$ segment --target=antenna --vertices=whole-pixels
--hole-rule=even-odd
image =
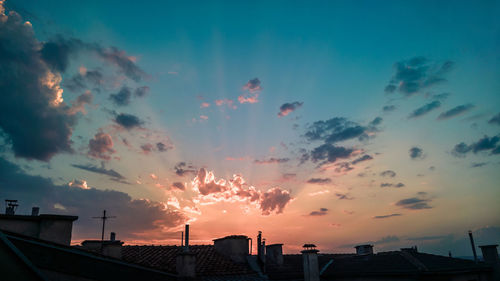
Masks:
[[[6,214],[9,215],[15,215],[15,212],[17,208],[19,205],[17,202],[19,201],[17,200],[13,200],[7,199],[5,200],[6,206]]]
[[[106,210],[103,211],[103,216],[101,217],[93,217],[91,218],[97,219],[101,219],[102,221],[102,232],[101,241],[104,241],[105,224],[105,223],[107,219],[116,218],[116,216],[106,216]],[[102,244],[101,242],[101,246],[102,248]]]

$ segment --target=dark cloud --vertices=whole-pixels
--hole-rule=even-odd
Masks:
[[[374,118],[369,124],[372,128],[373,127],[380,125],[382,123],[383,119],[382,117],[378,117]]]
[[[39,176],[28,175],[16,165],[0,158],[0,189],[5,198],[17,198],[21,204],[19,213],[28,213],[32,206],[39,206],[42,212],[65,215],[78,215],[79,219],[74,224],[73,239],[88,239],[96,236],[99,222],[91,217],[99,215],[102,210],[106,209],[110,215],[118,216],[109,223],[110,227],[124,240],[134,240],[141,238],[138,233],[156,233],[182,225],[187,219],[182,213],[166,209],[163,203],[145,199],[133,199],[126,193],[110,190],[101,190],[93,188],[84,189],[78,186],[56,185],[50,179]],[[142,237],[145,241],[149,237]]]
[[[141,86],[143,87],[139,87],[135,89],[134,94],[137,97],[144,97],[149,93],[150,89],[148,86]]]
[[[396,176],[396,172],[395,172],[391,170],[386,170],[382,172],[381,171],[380,176],[385,177],[391,177],[391,178]]]
[[[272,157],[268,159],[258,160],[259,159],[254,160],[254,163],[259,164],[279,164],[288,162],[291,160],[288,158],[276,158]]]
[[[260,200],[260,208],[263,215],[268,215],[274,212],[277,214],[282,213],[285,207],[292,199],[289,192],[276,187],[262,193]]]
[[[391,187],[400,188],[405,186],[405,184],[401,183],[394,184],[392,183],[382,183],[381,182],[380,187]]]
[[[167,144],[163,142],[157,142],[156,145],[158,151],[160,152],[164,152],[168,150],[173,148],[172,144],[171,143],[167,143]]]
[[[409,118],[416,118],[424,115],[430,112],[435,109],[439,108],[441,106],[441,102],[436,100],[423,106],[418,108],[411,113],[408,117]]]
[[[261,82],[258,78],[254,78],[254,79],[249,80],[244,86],[243,88],[250,91],[251,92],[261,91],[262,90],[261,86]]]
[[[419,147],[413,147],[409,149],[409,155],[411,159],[422,159],[424,158],[423,149]]]
[[[72,106],[69,110],[69,114],[75,114],[79,112],[83,113],[81,114],[86,114],[86,112],[85,105],[91,103],[93,99],[93,94],[89,91],[85,91],[84,93],[80,95],[72,102]]]
[[[500,111],[499,113],[492,117],[488,122],[489,124],[493,124],[500,125]]]
[[[119,125],[128,130],[141,127],[141,126],[145,123],[141,120],[136,116],[131,114],[121,113],[116,116],[114,121]]]
[[[395,92],[396,90],[406,96],[414,94],[439,83],[446,81],[445,77],[453,67],[454,63],[451,61],[447,61],[440,63],[431,61],[423,57],[415,57],[408,60],[405,60],[395,63],[394,67],[395,72],[390,82],[385,88],[385,92],[390,93]]]
[[[305,134],[306,139],[310,141],[322,140],[328,143],[334,143],[361,137],[366,134],[367,128],[362,126],[355,122],[349,121],[345,118],[341,117],[337,117],[324,121],[315,121],[312,125],[308,126],[307,131]]]
[[[184,192],[185,188],[185,185],[181,182],[175,182],[170,185],[174,188],[181,190],[183,190]]]
[[[126,178],[119,173],[112,169],[106,169],[102,164],[101,167],[100,167],[89,164],[85,165],[75,164],[71,164],[73,167],[84,170],[94,173],[106,175],[117,179],[124,179]]]
[[[355,165],[361,162],[368,161],[368,160],[372,160],[373,158],[372,156],[368,155],[363,155],[363,156],[356,159],[351,162],[351,164]]]
[[[353,200],[354,198],[349,196],[348,194],[339,193],[335,193],[335,196],[337,196],[339,200]]]
[[[58,71],[64,70],[67,65],[63,63],[59,64],[53,63],[52,57],[52,51],[39,51],[43,44],[35,38],[33,29],[30,24],[25,24],[20,15],[12,10],[7,17],[2,9],[0,13],[0,73],[1,96],[0,107],[0,126],[3,138],[10,144],[16,157],[49,161],[55,154],[63,152],[72,152],[71,143],[72,128],[76,123],[76,117],[70,112],[70,108],[62,101],[61,76]]]
[[[307,215],[309,216],[322,216],[327,215],[329,210],[326,208],[321,208],[317,211],[312,211],[312,212]]]
[[[463,104],[465,105],[460,105],[453,108],[440,114],[437,119],[439,120],[443,120],[455,117],[460,115],[470,110],[475,107],[473,104]]]
[[[93,70],[81,69],[80,73],[77,74],[70,78],[66,79],[63,83],[64,88],[69,90],[75,92],[93,87],[100,87],[104,84],[104,80],[103,75],[100,70]]]
[[[92,156],[92,157],[101,159],[105,160],[109,160],[111,158],[111,154],[115,153],[113,146],[114,144],[111,136],[103,132],[98,132],[93,138],[89,140],[89,150],[88,155]]]
[[[120,91],[115,94],[110,94],[109,99],[117,106],[126,106],[130,104],[130,102],[132,94],[131,90],[129,87],[123,86],[120,90]]]
[[[286,116],[297,109],[303,105],[303,102],[300,102],[296,101],[291,103],[286,103],[280,106],[280,111],[278,114],[279,117],[283,117]]]
[[[417,197],[408,198],[397,201],[395,205],[407,209],[415,210],[428,209],[433,208],[428,204],[433,200],[426,198],[427,193],[423,192],[419,192],[418,194],[417,192]]]
[[[64,72],[67,68],[70,62],[71,57],[76,56],[77,52],[81,50],[81,49],[84,44],[81,40],[73,38],[65,39],[59,36],[50,41],[44,43],[40,51],[41,57],[50,67],[54,71],[60,72]]]
[[[373,219],[384,219],[398,216],[402,216],[402,214],[398,213],[393,213],[395,214],[384,215],[374,216]]]
[[[146,154],[147,154],[153,151],[153,145],[149,143],[145,144],[140,146],[140,147],[142,151]]]
[[[332,145],[327,143],[313,149],[310,153],[310,159],[315,163],[320,162],[320,166],[327,163],[334,163],[338,159],[344,159],[349,158],[354,154],[354,149],[345,147]]]
[[[312,178],[308,180],[307,179],[307,183],[314,184],[320,184],[318,185],[328,184],[332,182],[332,180],[328,178]]]
[[[447,238],[449,238],[449,236],[447,235],[441,235],[437,236],[429,236],[415,237],[411,237],[407,238],[407,240],[412,241],[424,241],[435,240],[439,240]]]
[[[389,106],[385,106],[382,108],[383,112],[387,112],[385,113],[391,112],[395,110],[396,110],[396,106],[392,105],[387,105]]]
[[[197,169],[192,165],[185,162],[178,162],[174,168],[175,172],[178,176],[183,176],[189,174],[195,174],[197,173]]]
[[[472,163],[471,166],[473,168],[477,168],[485,166],[489,163],[486,162],[481,162],[477,163]]]
[[[463,143],[456,144],[451,153],[455,156],[460,157],[464,157],[468,152],[472,152],[476,154],[476,153],[484,151],[490,151],[490,154],[494,155],[495,154],[500,154],[500,145],[499,143],[500,139],[500,135],[492,136],[494,137],[489,137],[486,135],[480,139],[476,142],[469,145]]]
[[[439,94],[426,94],[426,98],[427,97],[433,100],[438,101],[443,101],[447,99],[451,94],[449,93],[443,93]]]

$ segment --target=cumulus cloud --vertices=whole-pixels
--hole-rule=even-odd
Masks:
[[[291,160],[288,158],[277,158],[271,157],[271,158],[259,160],[259,159],[254,160],[254,163],[257,164],[279,164],[288,162]]]
[[[443,120],[452,118],[463,114],[469,111],[475,107],[474,105],[469,103],[469,104],[460,105],[453,108],[440,114],[437,119],[439,120]]]
[[[124,129],[129,130],[136,128],[140,128],[144,123],[140,118],[136,116],[131,114],[121,113],[115,117],[114,121],[119,125],[124,128]]]
[[[101,210],[106,209],[109,214],[118,216],[112,221],[113,229],[125,240],[132,240],[140,238],[141,233],[162,233],[187,222],[187,217],[180,212],[169,209],[163,203],[144,199],[134,199],[124,192],[109,190],[101,190],[89,187],[87,189],[77,186],[76,180],[72,186],[54,184],[50,179],[39,176],[27,175],[19,166],[0,158],[0,188],[5,196],[18,199],[22,204],[19,208],[25,208],[26,212],[32,206],[39,206],[44,213],[52,213],[64,215],[78,215],[79,219],[74,224],[73,239],[87,239],[95,237],[96,222],[92,217],[98,215]]]
[[[104,160],[108,160],[111,158],[111,154],[115,153],[115,150],[113,148],[114,144],[111,136],[103,132],[98,132],[93,138],[89,140],[89,150],[88,155],[92,157]]]
[[[409,155],[411,159],[423,159],[424,157],[423,149],[415,146],[409,149]]]
[[[402,214],[398,213],[393,213],[395,214],[384,215],[374,216],[373,219],[384,219],[393,217],[402,216]]]
[[[120,91],[114,94],[110,94],[109,99],[117,106],[125,106],[130,104],[132,93],[130,88],[126,86],[123,86],[120,90]]]
[[[104,164],[100,167],[89,164],[85,165],[77,164],[71,164],[71,166],[80,169],[88,171],[94,173],[106,175],[111,177],[111,178],[123,180],[126,178],[116,171],[112,169],[105,169]]]
[[[178,162],[175,166],[174,168],[175,172],[178,176],[184,176],[188,174],[197,174],[198,171],[197,170],[194,166],[185,162]]]
[[[260,209],[263,215],[269,215],[273,212],[277,214],[282,213],[285,207],[292,199],[289,192],[278,187],[271,188],[264,192],[256,189],[255,187],[248,185],[240,175],[233,175],[233,178],[228,180],[222,179],[217,179],[212,171],[201,168],[192,182],[193,188],[196,191],[200,193],[200,200],[207,200],[211,202],[225,201],[234,202],[242,202],[255,203]]]
[[[322,216],[327,215],[329,210],[326,208],[320,208],[319,210],[310,212],[308,215],[309,216]]]
[[[348,148],[340,146],[336,146],[331,144],[326,143],[315,148],[310,152],[310,159],[315,163],[319,162],[319,166],[328,163],[333,163],[339,159],[343,159],[350,158],[354,154],[355,150],[352,148]]]
[[[391,178],[396,176],[396,172],[395,172],[391,170],[386,170],[382,172],[381,171],[380,176],[385,177],[391,177]]]
[[[397,206],[399,206],[406,209],[416,210],[429,209],[433,207],[428,204],[432,201],[432,200],[426,197],[426,193],[424,192],[419,192],[418,194],[417,192],[417,197],[413,197],[400,200],[394,204]]]
[[[328,178],[309,178],[311,179],[307,180],[307,183],[313,184],[317,184],[321,185],[328,184],[332,182],[332,180]]]
[[[475,154],[482,152],[490,151],[490,155],[500,154],[500,143],[499,145],[500,138],[500,134],[489,138],[486,134],[485,136],[472,144],[468,145],[463,142],[456,145],[455,146],[452,151],[452,154],[457,157],[464,157],[467,153],[472,152]]]
[[[415,118],[420,117],[430,112],[435,109],[439,108],[441,106],[441,102],[436,100],[435,100],[416,109],[407,117],[410,118]]]
[[[303,105],[303,102],[300,102],[296,101],[291,103],[286,103],[280,106],[280,110],[278,114],[279,117],[283,117],[286,116],[297,109]]]
[[[262,89],[261,85],[261,81],[257,78],[255,78],[250,80],[243,86],[243,90],[247,91],[248,92],[243,94],[238,97],[238,101],[243,104],[244,103],[257,103],[258,101],[259,94]]]
[[[342,117],[335,117],[328,120],[322,120],[314,122],[312,125],[308,126],[307,130],[305,134],[306,139],[310,141],[322,140],[328,143],[334,143],[358,138],[360,140],[367,137],[367,134],[370,130],[370,128],[366,127]]]
[[[76,187],[84,189],[88,189],[90,188],[85,180],[80,180],[74,179],[68,183],[68,186],[72,187]]]
[[[391,93],[397,91],[407,96],[420,92],[437,84],[446,81],[445,77],[452,69],[454,65],[453,61],[438,62],[434,62],[422,57],[415,57],[410,59],[397,62],[394,66],[395,73],[385,89],[385,93]]]

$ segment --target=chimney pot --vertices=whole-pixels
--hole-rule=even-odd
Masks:
[[[313,248],[316,246],[313,244],[306,244],[303,246],[306,250],[301,251],[303,259],[303,263],[304,281],[318,281],[320,280],[319,275],[319,269],[318,256],[317,254],[319,251]]]

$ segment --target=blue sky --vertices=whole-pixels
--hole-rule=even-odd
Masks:
[[[138,242],[167,243],[186,221],[199,229],[199,243],[227,234],[243,233],[252,236],[258,229],[289,246],[286,250],[292,252],[305,242],[298,233],[310,233],[304,237],[330,251],[346,251],[342,246],[364,241],[378,241],[379,249],[392,249],[418,241],[430,251],[447,253],[445,246],[461,249],[458,242],[468,229],[487,234],[484,242],[498,242],[500,234],[498,171],[500,163],[500,26],[498,1],[313,1],[169,1],[140,3],[119,1],[6,1],[3,26],[28,35],[17,38],[16,33],[2,32],[0,41],[10,56],[0,71],[0,82],[7,86],[6,102],[31,100],[14,116],[2,115],[4,173],[15,166],[21,169],[8,182],[21,184],[43,179],[48,191],[63,195],[51,197],[45,191],[5,186],[0,195],[19,197],[27,211],[31,204],[40,205],[48,212],[81,212],[80,224],[75,227],[78,240],[90,237],[95,223],[84,218],[96,209],[108,208],[116,195],[126,202],[115,210],[129,215],[139,203],[156,216],[143,218],[150,224],[132,223],[132,230],[122,229],[127,240]],[[22,65],[24,53],[4,42],[22,45],[29,39],[38,42],[40,51],[29,49],[33,62],[40,66],[40,78],[59,74],[64,103],[42,109],[46,112],[58,112],[69,129],[55,142],[70,148],[47,152],[40,158],[20,145],[40,135],[39,146],[53,129],[48,123],[26,136],[11,127],[12,120],[22,122],[25,114],[37,116],[31,101],[37,99],[37,93],[22,96],[24,83],[10,85],[12,71]],[[93,203],[82,200],[73,208],[68,198],[87,198],[92,191],[106,199]],[[135,126],[128,127],[117,118],[122,114],[138,118]],[[16,11],[35,33],[14,22],[10,11]],[[285,225],[296,234],[286,238],[279,235]],[[318,227],[327,227],[324,235],[308,231]],[[373,232],[359,233],[362,226],[370,226]],[[101,75],[98,80],[89,80],[92,72]],[[68,67],[54,67],[65,61]],[[240,223],[242,217],[248,218],[246,225]],[[433,240],[412,238],[441,237]],[[113,197],[104,190],[115,190]],[[236,184],[243,178],[247,184]]]

